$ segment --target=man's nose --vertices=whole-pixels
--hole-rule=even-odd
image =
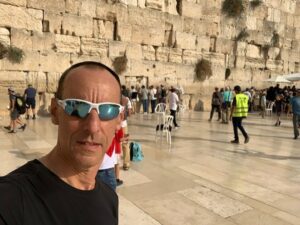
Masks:
[[[101,126],[101,121],[98,114],[96,109],[92,109],[91,111],[85,119],[85,125],[84,125],[86,130],[87,130],[91,133],[95,133],[99,131]]]

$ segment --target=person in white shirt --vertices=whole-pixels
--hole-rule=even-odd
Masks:
[[[176,129],[177,128],[180,126],[177,123],[176,118],[176,114],[178,105],[177,105],[179,102],[179,98],[175,91],[176,90],[172,87],[170,90],[169,101],[170,115],[174,116],[173,117],[173,123]]]
[[[131,114],[132,106],[130,101],[128,97],[124,96],[122,96],[122,106],[124,106],[124,117],[122,123],[121,121],[121,126],[123,130],[124,137],[128,137],[129,136],[127,123],[127,119]],[[126,141],[122,142],[123,161],[123,168],[124,170],[128,170],[130,167],[130,152],[129,145],[128,141]]]
[[[157,92],[157,89],[152,85],[151,87],[150,85],[149,99],[150,97],[151,105],[151,113],[155,113],[155,109],[157,100],[156,96]]]

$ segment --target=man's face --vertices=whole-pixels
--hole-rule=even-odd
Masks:
[[[112,141],[116,130],[120,128],[120,115],[114,119],[106,121],[102,121],[99,117],[97,111],[94,109],[83,119],[74,116],[70,116],[65,113],[62,107],[61,108],[54,99],[52,102],[52,119],[54,123],[58,125],[58,141],[57,145],[58,149],[58,153],[64,160],[73,165],[82,169],[86,169],[97,166],[101,163],[105,153]],[[116,80],[108,71],[99,69],[92,69],[83,67],[79,67],[71,71],[65,79],[62,99],[72,98],[75,99],[80,99],[95,103],[107,102],[120,103],[120,89]]]

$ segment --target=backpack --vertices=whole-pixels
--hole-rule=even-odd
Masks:
[[[136,162],[143,160],[144,157],[143,154],[141,147],[142,146],[138,143],[136,142],[131,142],[130,145],[130,160]]]
[[[22,96],[18,95],[16,95],[15,106],[19,114],[24,114],[26,111],[26,105],[25,100]]]

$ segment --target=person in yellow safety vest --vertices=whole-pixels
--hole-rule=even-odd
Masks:
[[[241,87],[237,85],[237,86],[233,87],[236,94],[234,98],[233,99],[230,117],[230,120],[232,120],[234,133],[234,140],[230,141],[232,142],[230,143],[239,144],[238,130],[239,128],[245,138],[244,142],[245,144],[249,142],[249,137],[244,128],[242,125],[242,120],[247,117],[248,113],[248,100],[249,100],[248,96],[242,93],[241,92]]]

